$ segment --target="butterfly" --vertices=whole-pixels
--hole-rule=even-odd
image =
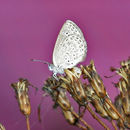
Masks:
[[[43,62],[49,65],[48,66],[49,70],[53,72],[53,76],[56,80],[57,78],[56,74],[64,74],[64,69],[72,68],[76,66],[78,63],[82,62],[86,58],[87,50],[87,42],[86,42],[82,32],[78,26],[73,22],[71,20],[67,20],[63,25],[61,29],[57,38],[53,52],[53,64],[47,63],[49,62]],[[43,61],[33,59],[33,61],[38,61],[42,62]]]

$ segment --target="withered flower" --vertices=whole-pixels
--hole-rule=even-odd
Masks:
[[[51,77],[50,79],[49,77],[47,81],[46,79],[43,89],[43,91],[47,92],[52,98],[52,99],[54,102],[54,106],[59,106],[61,109],[63,113],[65,118],[68,122],[69,124],[74,125],[82,129],[86,130],[87,128],[92,129],[91,126],[90,126],[81,118],[75,113],[68,98],[66,94],[66,89],[62,86],[63,82],[64,81],[60,80],[58,81]],[[78,120],[80,120],[86,127],[86,128],[80,124],[79,124]]]
[[[83,78],[86,79],[87,77],[88,81],[94,90],[98,97],[104,100],[105,106],[104,108],[107,109],[105,110],[109,109],[109,115],[113,116],[113,120],[114,119],[118,118],[118,115],[123,121],[123,118],[122,117],[116,109],[114,105],[112,103],[110,99],[111,98],[109,98],[104,85],[102,80],[98,74],[94,65],[94,61],[92,61],[89,63],[91,64],[85,67],[81,66],[81,69],[83,73]]]
[[[11,86],[14,88],[15,92],[16,96],[15,94],[17,100],[18,100],[19,105],[20,109],[20,110],[24,115],[29,116],[31,112],[31,108],[30,101],[28,94],[28,92],[29,88],[28,90],[29,83],[27,79],[22,79],[22,78],[18,80],[20,81],[16,83],[12,83]]]
[[[103,106],[103,102],[102,101],[96,94],[91,86],[89,85],[84,84],[84,87],[85,91],[90,103],[94,106],[96,112],[102,117],[108,119],[110,119],[109,115],[108,115]]]
[[[31,109],[30,100],[28,94],[28,90],[29,90],[28,86],[30,85],[29,81],[26,79],[20,78],[18,82],[16,83],[12,83],[11,85],[15,91],[15,94],[17,95],[15,95],[19,105],[20,110],[22,113],[23,114],[26,116],[27,126],[28,130],[30,130],[29,120],[29,116],[31,113]]]
[[[4,126],[0,123],[0,130],[6,130]]]
[[[126,128],[130,128],[130,58],[127,59],[129,60],[123,61],[120,62],[121,67],[119,68],[117,68],[111,67],[111,71],[115,71],[117,74],[121,76],[121,78],[120,78],[118,83],[114,83],[115,86],[119,89],[120,93],[115,99],[115,105],[117,109],[120,113],[124,119],[124,122],[123,122],[119,119],[118,123],[117,123],[119,127],[119,128],[123,128],[124,130],[124,126],[121,124],[125,123],[124,124]]]
[[[123,95],[127,92],[128,86],[127,82],[123,79],[125,78],[120,78],[118,83],[115,84],[116,88],[117,86],[119,90],[121,95],[122,95],[122,97],[126,95]]]
[[[123,61],[120,62],[121,67],[120,68],[116,68],[112,67],[111,68],[112,73],[114,71],[123,78],[124,78],[124,79],[130,88],[130,57],[127,59],[129,60]]]
[[[122,106],[124,111],[126,115],[130,115],[130,88],[126,82],[125,79],[121,78],[120,79],[119,81],[116,85],[115,83],[116,87],[118,87],[120,91],[120,95],[122,102]]]
[[[96,93],[100,98],[104,98],[106,95],[106,89],[105,88],[102,80],[98,74],[95,67],[94,62],[92,59],[89,65],[84,67],[81,65],[81,69],[83,74],[83,78],[86,79],[87,78],[90,84]]]
[[[64,88],[67,89],[67,90],[71,95],[76,102],[78,103],[79,107],[79,114],[81,118],[84,114],[86,109],[90,112],[93,117],[101,124],[104,128],[109,129],[97,116],[93,111],[89,105],[88,102],[89,99],[87,98],[88,96],[85,92],[84,87],[82,83],[80,78],[81,74],[81,72],[77,74],[76,75],[77,71],[73,69],[70,70],[66,69],[65,72],[66,76],[65,77],[61,77],[59,78],[63,80],[63,83],[60,85]],[[82,107],[83,105],[84,109],[81,114],[80,109],[81,105]]]
[[[108,105],[103,99],[98,97],[96,93],[94,92],[93,88],[89,85],[84,84],[84,88],[87,96],[88,96],[89,100],[90,103],[94,106],[95,110],[100,116],[109,120],[112,124],[115,130],[116,129],[117,129],[113,121],[113,119],[115,120],[116,118],[116,121],[119,117],[111,107],[111,106]],[[99,121],[101,125],[102,124],[102,127],[103,125],[105,129],[110,129],[102,122],[100,121],[102,120],[98,119],[98,123]]]
[[[130,116],[125,114],[123,107],[122,97],[123,96],[119,95],[115,98],[115,102],[114,103],[117,109],[124,119],[124,123],[120,118],[117,122],[117,124],[119,128],[121,128],[125,129],[125,127],[128,128],[130,128]]]
[[[80,78],[79,78],[74,70],[71,70],[73,71],[67,69],[65,70],[66,76],[64,77],[59,77],[62,79],[63,83],[62,85],[61,83],[61,86],[67,89],[67,90],[78,104],[81,106],[86,106],[87,102],[87,98],[83,88],[82,85]]]

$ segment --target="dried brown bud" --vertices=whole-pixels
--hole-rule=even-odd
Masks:
[[[121,115],[124,119],[125,121],[124,122],[127,123],[128,121],[127,122],[126,117],[124,111],[122,107],[122,100],[121,95],[119,95],[115,98],[115,102],[114,103],[116,108]],[[118,119],[117,124],[119,128],[123,128],[124,130],[124,124],[122,120],[119,118],[119,121]]]
[[[28,90],[29,83],[27,79],[22,79],[22,78],[18,80],[20,81],[16,83],[12,83],[11,85],[14,89],[15,90],[16,98],[18,101],[18,105],[19,103],[20,110],[24,115],[29,116],[31,112],[31,107],[29,98],[28,93],[29,88]]]
[[[101,117],[109,119],[109,117],[107,113],[103,107],[103,102],[101,100],[96,94],[93,89],[90,85],[88,85],[86,86],[85,84],[85,88],[84,86],[86,94],[88,98],[89,98],[91,103],[94,107],[96,111]]]
[[[123,79],[124,77],[124,79],[129,85],[130,87],[130,59],[128,58],[129,59],[125,61],[121,61],[120,63],[121,67],[116,69],[115,70],[117,74],[119,74]]]
[[[85,67],[81,66],[81,71],[82,69],[83,75],[85,75],[86,76],[90,84],[93,88],[96,93],[100,98],[104,98],[106,95],[106,89],[105,88],[102,80],[96,71],[96,69],[94,65],[94,61],[92,61],[89,63],[91,64]]]
[[[67,69],[65,70],[66,76],[65,78],[61,78],[65,84],[68,92],[71,94],[74,99],[79,105],[84,106],[86,105],[86,102],[87,98],[83,88],[83,86],[81,82],[80,77],[77,76],[76,72],[71,71]],[[67,78],[67,82],[66,80]]]
[[[43,89],[43,90],[49,94],[49,96],[50,94],[54,102],[58,103],[58,104],[62,109],[66,111],[71,109],[71,105],[68,98],[67,99],[66,90],[65,89],[60,86],[62,86],[60,81],[58,81],[53,78],[48,78],[45,83]]]

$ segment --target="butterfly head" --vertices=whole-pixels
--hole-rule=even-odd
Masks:
[[[55,66],[52,64],[48,64],[48,67],[50,71],[54,71],[55,70]]]
[[[47,62],[41,60],[31,59],[31,61],[41,62],[48,65],[48,69],[53,72],[53,76],[56,80],[56,77],[57,73],[62,74],[64,74],[64,69],[58,66],[56,66],[53,64],[51,64]]]

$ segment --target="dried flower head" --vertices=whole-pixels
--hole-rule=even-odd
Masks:
[[[63,86],[66,90],[67,88],[67,90],[78,104],[81,106],[86,106],[87,102],[87,98],[83,88],[83,85],[81,81],[79,75],[78,77],[76,71],[66,69],[65,72],[66,76],[64,77],[59,77],[62,79],[63,83],[60,85]]]
[[[78,76],[76,75],[77,71],[73,71],[73,69],[69,70],[70,69],[66,69],[65,72],[66,76],[62,77],[59,78],[62,79],[63,83],[60,85],[63,87],[70,93],[74,100],[78,103],[79,107],[79,114],[81,118],[84,114],[86,109],[90,112],[93,117],[106,129],[108,129],[108,128],[97,116],[93,111],[89,105],[88,103],[89,101],[89,94],[88,96],[85,92],[85,88],[83,87],[85,87],[81,81],[80,77],[81,78],[82,71],[80,69],[81,73],[80,72]],[[81,114],[80,110],[81,106],[85,107],[84,108],[84,109]]]
[[[124,79],[129,86],[130,88],[130,57],[127,59],[129,60],[123,61],[120,62],[121,67],[120,68],[116,68],[112,67],[111,68],[112,73],[114,71]]]
[[[96,93],[99,97],[104,98],[106,95],[106,89],[105,88],[102,80],[98,74],[95,67],[94,62],[95,61],[91,61],[89,65],[84,67],[81,65],[81,69],[83,74],[83,78],[86,79],[87,78],[90,84]]]
[[[130,58],[127,58],[129,59],[125,61],[121,61],[120,63],[121,67],[119,68],[114,68],[113,66],[111,70],[116,72],[117,74],[121,76],[121,78],[120,78],[118,83],[115,84],[116,88],[117,86],[118,88],[120,92],[120,93],[115,99],[115,105],[117,109],[124,119],[124,122],[122,122],[123,121],[119,119],[119,122],[118,120],[117,125],[120,127],[118,128],[123,128],[124,130],[124,126],[121,124],[124,123],[124,124],[126,128],[130,128]]]
[[[121,119],[120,118],[117,122],[117,124],[119,128],[121,128],[125,129],[125,127],[128,128],[130,128],[130,116],[125,114],[125,112],[123,108],[123,104],[122,97],[123,96],[119,95],[117,97],[116,95],[115,102],[114,103],[117,109],[124,119],[124,121],[123,123]]]
[[[62,109],[66,111],[71,109],[71,106],[69,100],[66,95],[66,90],[65,89],[61,87],[61,81],[57,81],[55,78],[51,77],[52,78],[49,78],[45,81],[43,89],[43,91],[47,92],[52,98],[55,103],[59,105]]]
[[[109,115],[108,115],[103,106],[104,103],[103,102],[101,99],[101,97],[100,99],[94,91],[93,88],[89,85],[84,84],[84,89],[88,98],[90,103],[94,106],[96,112],[102,117],[108,119],[110,119]]]
[[[52,98],[53,102],[54,100],[54,105],[55,107],[59,106],[61,109],[65,118],[69,124],[74,125],[82,129],[87,130],[88,127],[89,128],[91,129],[91,126],[90,126],[81,118],[74,112],[73,107],[72,107],[70,102],[66,94],[67,89],[63,87],[63,83],[65,85],[66,83],[64,83],[64,80],[61,80],[61,79],[57,81],[57,80],[52,77],[50,78],[49,78],[45,81],[43,89],[43,91],[47,92]],[[87,128],[86,128],[79,123],[78,120],[80,120]],[[65,82],[69,82],[70,84],[70,81],[67,81],[68,80],[70,79],[66,79],[66,80]]]
[[[0,123],[0,130],[6,130],[4,126]]]
[[[16,83],[12,83],[11,85],[15,91],[16,97],[17,101],[18,99],[18,105],[19,103],[20,110],[24,115],[29,116],[31,112],[31,108],[30,101],[28,94],[28,92],[29,88],[28,90],[29,83],[27,79],[20,78],[18,82]]]

